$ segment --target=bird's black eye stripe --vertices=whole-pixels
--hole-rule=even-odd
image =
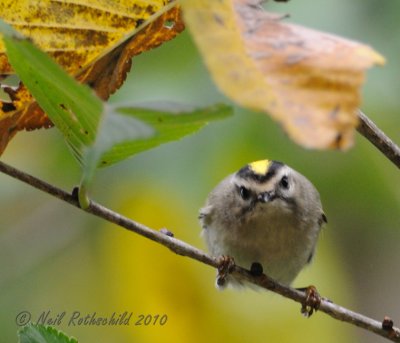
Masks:
[[[289,188],[289,183],[288,178],[286,175],[282,177],[279,184],[282,188],[287,189]]]
[[[251,194],[250,190],[243,186],[240,186],[239,189],[239,193],[242,199],[244,200],[248,200],[250,198]]]

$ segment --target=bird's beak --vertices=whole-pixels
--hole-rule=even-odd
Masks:
[[[275,195],[274,191],[267,191],[269,192],[265,192],[258,194],[257,199],[259,202],[266,203],[271,201],[275,199]]]

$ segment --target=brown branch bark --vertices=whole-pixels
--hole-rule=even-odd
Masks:
[[[377,148],[391,161],[400,169],[400,149],[390,138],[386,136],[384,132],[379,129],[372,120],[370,120],[361,110],[358,111],[359,123],[357,128],[358,132],[371,142]]]
[[[189,257],[212,267],[217,268],[219,264],[217,259],[190,245],[185,242],[152,229],[119,214],[95,202],[91,201],[89,206],[85,211],[156,242],[168,248],[177,254]],[[386,319],[380,322],[335,304],[328,300],[322,299],[319,310],[334,318],[368,330],[377,334],[394,342],[400,342],[400,329],[393,326],[390,320]],[[77,197],[43,181],[4,163],[0,161],[0,171],[70,204],[80,209]],[[264,274],[260,276],[254,276],[247,270],[236,265],[232,272],[240,275],[248,281],[268,290],[279,294],[302,304],[305,303],[306,297],[305,293],[295,289],[281,285]]]

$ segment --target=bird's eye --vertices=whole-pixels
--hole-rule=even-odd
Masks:
[[[239,191],[240,195],[243,200],[248,200],[250,198],[251,194],[251,192],[246,187],[242,186],[239,189]]]
[[[284,189],[288,189],[289,187],[289,183],[288,178],[287,176],[283,176],[280,181],[279,185]]]

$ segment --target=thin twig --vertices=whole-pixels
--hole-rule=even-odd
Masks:
[[[376,147],[390,160],[400,169],[400,149],[390,138],[386,136],[384,132],[379,129],[372,120],[370,120],[361,110],[358,111],[359,123],[357,128],[358,132],[371,142]]]
[[[119,214],[95,202],[91,201],[89,206],[85,211],[145,237],[162,245],[168,248],[179,255],[186,256],[215,268],[219,265],[217,259],[190,245],[185,242],[152,229]],[[328,300],[322,299],[319,310],[327,314],[336,319],[347,322],[370,331],[395,342],[400,342],[400,330],[395,327],[384,325],[388,321],[380,322],[372,319],[335,304]],[[0,161],[0,171],[8,175],[79,208],[79,204],[77,198],[71,194],[4,163]],[[238,266],[235,266],[232,273],[240,276],[248,281],[261,287],[291,299],[302,304],[305,303],[306,297],[305,293],[295,289],[281,285],[264,274],[260,276],[254,276],[247,270]]]

